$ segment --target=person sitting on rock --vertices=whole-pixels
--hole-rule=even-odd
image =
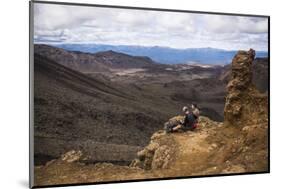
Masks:
[[[181,130],[184,131],[192,130],[196,128],[197,126],[197,124],[200,113],[199,109],[196,104],[192,104],[191,106],[191,110],[190,112],[187,106],[185,106],[183,107],[183,111],[185,115],[184,118],[183,122],[179,124],[174,124],[167,122],[165,125],[165,131],[168,132],[173,132]]]
[[[188,112],[185,116],[184,122],[183,125],[184,126],[187,128],[192,130],[197,127],[198,119],[200,115],[200,112],[198,107],[197,104],[192,104],[191,107],[191,112]]]

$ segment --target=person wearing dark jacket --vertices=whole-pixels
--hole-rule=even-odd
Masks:
[[[196,124],[200,114],[200,112],[196,104],[192,104],[191,107],[191,111],[186,110],[185,112],[185,116],[184,120],[182,124],[182,129],[185,130],[192,130],[194,128],[194,124]]]
[[[196,104],[192,104],[191,106],[191,110],[189,112],[188,107],[184,106],[183,109],[184,115],[185,113],[184,119],[182,123],[176,126],[171,129],[171,132],[176,131],[182,129],[184,131],[193,130],[195,125],[197,122],[200,115],[200,112]]]

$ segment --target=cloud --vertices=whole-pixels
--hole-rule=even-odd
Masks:
[[[226,49],[245,49],[254,48],[260,50],[267,50],[267,37],[268,27],[266,18],[218,15],[172,12],[166,12],[108,8],[61,5],[55,4],[47,4],[35,3],[34,14],[34,36],[35,42],[46,43],[97,43],[121,45],[166,46],[177,48],[204,47],[210,47]]]
[[[203,16],[202,17],[202,21],[206,23],[208,30],[212,32],[229,33],[247,33],[251,34],[262,33],[267,33],[268,29],[268,25],[267,20],[266,18],[258,18],[239,16],[233,16],[209,15],[205,15]]]

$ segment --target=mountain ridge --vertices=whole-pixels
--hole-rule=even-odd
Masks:
[[[82,72],[90,72],[88,71],[97,72],[110,71],[110,69],[127,68],[140,68],[144,67],[149,66],[154,63],[149,57],[137,56],[131,56],[126,54],[113,51],[104,51],[95,53],[91,53],[76,51],[70,51],[60,48],[42,44],[43,45],[35,45],[34,48],[35,53],[44,56],[72,69]]]
[[[193,48],[179,49],[167,47],[155,46],[143,46],[117,45],[95,44],[58,44],[54,46],[56,46],[68,50],[74,50],[83,52],[87,52],[94,53],[99,51],[112,50],[135,56],[147,56],[154,60],[155,62],[167,64],[179,64],[183,63],[194,62],[206,64],[222,64],[222,65],[230,63],[232,58],[238,50],[228,50],[212,48],[209,47],[205,48]],[[265,51],[257,51],[257,57],[265,57],[269,54]]]

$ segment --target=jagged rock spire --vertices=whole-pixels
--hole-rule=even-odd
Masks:
[[[249,87],[252,83],[252,63],[254,59],[255,55],[255,51],[252,49],[251,48],[248,52],[246,51],[238,51],[238,52],[233,59],[232,64],[232,70],[231,79],[227,87],[228,92],[231,92],[235,90],[241,91],[241,92]]]
[[[267,97],[258,92],[252,83],[252,67],[253,61],[255,57],[255,52],[252,48],[248,51],[239,51],[234,57],[232,61],[232,68],[231,79],[227,86],[227,93],[225,106],[224,111],[224,120],[225,124],[230,125],[239,125],[244,124],[248,122],[255,121],[256,115],[257,117],[259,113],[264,112],[267,107]]]

